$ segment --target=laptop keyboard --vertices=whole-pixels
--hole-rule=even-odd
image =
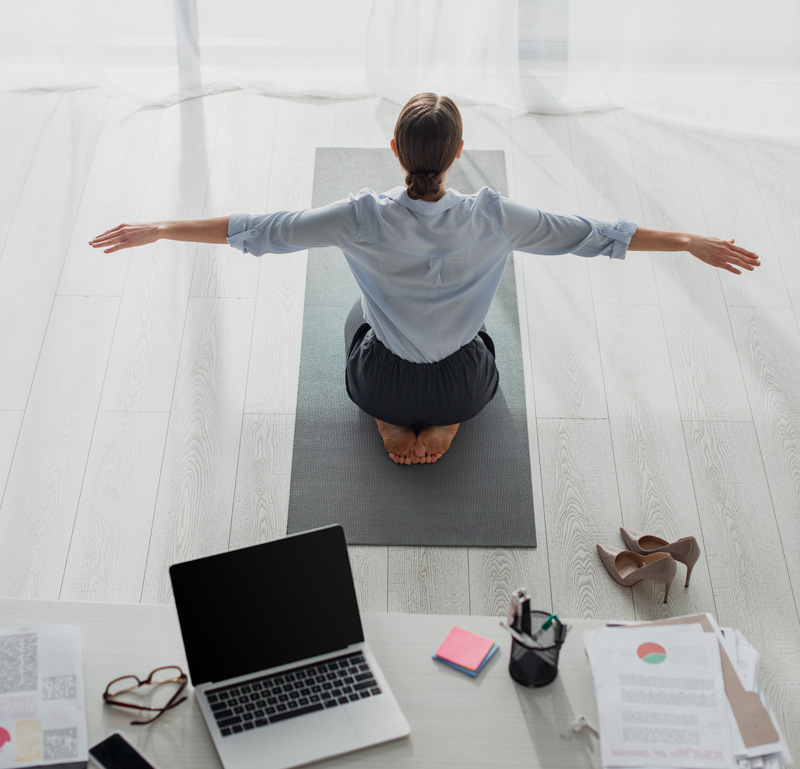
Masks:
[[[302,715],[343,705],[382,693],[362,653],[358,652],[317,663],[223,687],[207,690],[205,694],[223,737]]]

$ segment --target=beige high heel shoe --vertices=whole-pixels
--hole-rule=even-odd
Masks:
[[[597,550],[604,565],[613,578],[620,584],[624,586],[631,586],[645,579],[654,579],[665,583],[664,603],[666,604],[671,583],[676,573],[675,561],[669,553],[658,553],[643,556],[631,551],[618,549],[603,545],[597,544]]]
[[[687,572],[685,587],[688,587],[692,570],[700,555],[701,551],[695,537],[685,537],[670,543],[658,537],[641,533],[624,527],[620,527],[620,533],[629,550],[641,555],[649,555],[655,553],[669,553],[675,560],[687,565]]]

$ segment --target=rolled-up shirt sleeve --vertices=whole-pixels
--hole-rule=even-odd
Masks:
[[[548,255],[571,253],[581,256],[607,255],[611,258],[624,259],[631,239],[639,225],[623,217],[613,223],[576,215],[553,214],[539,209],[525,206],[505,198],[499,198],[498,215],[500,226],[512,245],[513,250]]]
[[[343,246],[358,234],[361,215],[357,198],[351,195],[348,199],[344,199],[323,207],[294,211],[279,211],[274,213],[257,215],[233,214],[229,216],[227,243],[243,252],[259,256],[268,253],[289,253],[314,247]]]

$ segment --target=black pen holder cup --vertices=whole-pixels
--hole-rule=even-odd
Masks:
[[[536,648],[529,648],[513,638],[509,666],[509,674],[517,683],[530,687],[540,687],[549,684],[557,677],[559,653],[566,634],[561,622],[556,619],[537,641],[541,645]],[[548,612],[531,611],[531,624],[534,631],[544,623],[550,615]]]

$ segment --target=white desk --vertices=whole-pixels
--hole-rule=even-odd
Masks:
[[[598,621],[576,621],[560,653],[559,675],[553,683],[540,689],[527,689],[516,684],[507,673],[510,639],[494,617],[381,614],[366,614],[362,616],[365,635],[411,726],[410,737],[322,762],[320,767],[512,767],[566,769],[600,766],[598,741],[586,731],[566,739],[560,736],[579,714],[597,726],[597,713],[589,665],[583,649],[582,631],[603,624]],[[0,599],[0,628],[5,629],[51,624],[73,624],[81,627],[90,745],[114,730],[121,731],[164,769],[217,769],[221,766],[193,697],[149,726],[129,726],[130,716],[102,704],[102,693],[110,679],[130,673],[142,676],[160,665],[179,664],[188,672],[175,607]],[[501,647],[475,680],[430,658],[455,623],[499,642]]]

